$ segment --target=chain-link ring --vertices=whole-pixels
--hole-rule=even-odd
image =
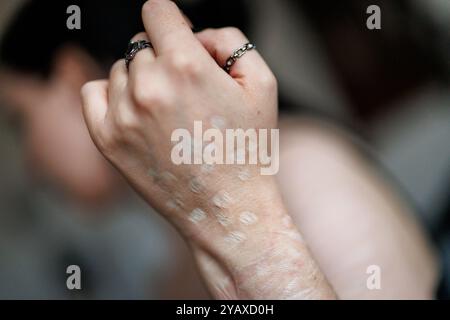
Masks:
[[[235,64],[237,60],[243,56],[246,52],[256,48],[255,44],[250,43],[246,43],[246,44],[234,51],[232,55],[228,58],[223,68],[227,73],[229,73],[231,69],[231,67]]]

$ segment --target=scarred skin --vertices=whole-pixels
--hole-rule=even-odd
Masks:
[[[342,132],[306,121],[277,122],[277,85],[275,77],[256,50],[249,51],[233,66],[229,75],[221,68],[232,52],[249,41],[238,29],[208,29],[194,35],[186,21],[172,0],[152,0],[144,5],[142,12],[145,31],[132,40],[150,40],[154,48],[139,51],[127,70],[122,59],[112,67],[109,79],[91,82],[85,85],[82,90],[84,116],[92,139],[102,154],[114,165],[145,200],[176,227],[187,243],[211,294],[217,299],[287,299],[432,298],[437,278],[436,260],[423,233],[410,215],[412,210],[402,202],[367,162],[346,140]],[[281,163],[279,177],[261,175],[258,165],[217,165],[207,169],[201,165],[174,165],[170,158],[172,146],[171,135],[175,129],[184,128],[192,131],[194,121],[202,121],[206,129],[213,126],[216,118],[222,119],[226,128],[282,128]],[[382,267],[383,283],[379,290],[369,290],[366,285],[367,269],[371,264]]]
[[[257,166],[221,165],[205,172],[200,165],[174,165],[171,161],[171,133],[178,128],[191,129],[194,121],[202,121],[207,126],[211,127],[211,117],[219,116],[225,120],[227,128],[275,128],[277,124],[277,87],[275,77],[256,50],[249,52],[235,64],[228,75],[221,67],[232,51],[248,41],[240,31],[232,28],[205,31],[194,35],[176,5],[169,0],[152,0],[144,5],[142,11],[145,33],[136,35],[134,40],[150,40],[154,48],[139,51],[127,72],[123,59],[113,66],[109,79],[91,82],[82,88],[84,116],[93,141],[106,158],[119,170],[141,196],[175,226],[189,244],[211,293],[217,298],[254,299],[333,299],[336,295],[311,255],[299,232],[292,222],[281,197],[276,180],[273,176],[261,176]],[[205,219],[194,223],[189,218],[194,209],[199,209],[207,215]],[[188,187],[193,178],[201,178],[202,192],[194,192]],[[244,166],[252,176],[246,182],[236,178]],[[226,192],[228,201],[226,206],[219,205],[212,199]],[[257,216],[256,221],[242,219],[243,212],[250,212]]]
[[[277,176],[284,204],[318,265],[340,299],[420,299],[433,298],[439,274],[438,261],[421,228],[413,219],[413,210],[396,193],[370,159],[359,152],[357,146],[345,131],[332,127],[328,122],[289,113],[288,119],[281,117],[277,125],[280,129],[280,171]],[[239,295],[235,284],[240,282],[252,289],[259,279],[251,278],[259,272],[267,281],[267,290],[277,280],[285,288],[295,289],[296,276],[279,281],[279,270],[285,271],[289,264],[281,261],[284,254],[274,255],[270,248],[288,253],[291,247],[271,245],[281,236],[301,241],[295,227],[281,233],[269,231],[291,223],[285,209],[265,206],[270,193],[256,184],[258,173],[256,168],[242,179],[240,167],[232,167],[226,172],[218,165],[213,175],[198,167],[194,170],[209,193],[195,199],[208,199],[203,205],[190,198],[193,188],[191,175],[163,171],[155,175],[155,168],[148,168],[147,179],[156,181],[165,190],[172,190],[174,186],[166,187],[170,182],[182,184],[184,195],[168,192],[171,200],[181,198],[185,207],[179,224],[187,243],[176,242],[177,269],[160,288],[165,291],[163,297],[174,299],[207,298],[189,260],[194,255],[211,292],[218,298],[234,298],[245,295],[242,289]],[[6,68],[0,68],[0,96],[6,111],[20,118],[27,164],[37,178],[53,185],[71,201],[86,208],[86,213],[97,215],[123,194],[123,181],[111,168],[92,143],[81,113],[79,92],[83,84],[104,74],[100,65],[82,48],[67,44],[57,50],[53,60],[51,73],[48,79]],[[202,44],[218,63],[222,64],[231,52],[243,43],[245,39],[234,39],[242,34],[232,28],[219,31],[210,31],[197,34]],[[240,235],[244,230],[247,239],[261,239],[248,254],[254,266],[235,272],[236,282],[229,268],[235,257],[226,257],[225,247],[220,247],[223,236],[229,241],[229,235]],[[219,211],[224,215],[214,224],[217,208],[210,202],[216,191],[229,190],[234,200],[234,207]],[[369,277],[367,270],[372,264],[381,268],[381,288],[371,291],[365,284]],[[241,74],[252,79],[247,59],[252,56],[249,52],[233,68],[234,79],[245,86],[245,82],[236,76],[243,64],[248,66]],[[193,207],[203,208],[211,219],[193,224],[190,220]],[[207,127],[224,121],[208,108],[202,108]],[[224,216],[240,228],[224,228]],[[268,273],[274,261],[279,261],[277,274]],[[267,98],[267,91],[254,89],[255,93]],[[267,233],[267,238],[252,234],[259,230]],[[315,298],[303,290],[301,298]],[[287,290],[281,295],[295,297],[291,290]],[[144,32],[134,39],[148,38]],[[202,233],[206,228],[213,228],[214,232]],[[166,208],[168,202],[162,199],[160,204]],[[147,87],[152,88],[160,84],[152,82]],[[232,254],[245,253],[237,248]],[[298,253],[291,251],[291,257]]]

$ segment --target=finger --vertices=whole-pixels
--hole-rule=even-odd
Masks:
[[[182,12],[182,15],[185,21],[190,28],[191,30],[195,27],[194,26],[191,20]]]
[[[155,54],[152,48],[147,48],[141,50],[137,52],[134,58],[129,65],[129,75],[130,77],[138,71],[141,70],[149,70],[150,66],[155,60]],[[149,38],[145,32],[141,32],[134,36],[131,41],[135,42],[143,40],[150,42]]]
[[[120,98],[124,92],[127,86],[128,80],[128,71],[126,67],[125,61],[122,59],[116,62],[112,67],[110,73],[109,82],[108,95],[108,99],[111,105],[116,105],[116,103]]]
[[[196,34],[196,36],[209,53],[216,61],[219,66],[223,67],[228,59],[236,49],[249,42],[245,35],[238,29],[233,28],[225,28],[221,29],[206,29]],[[249,50],[240,58],[239,58],[231,68],[230,75],[234,78],[246,78],[255,79],[271,73],[269,68],[259,53],[255,50]]]
[[[130,62],[129,67],[128,78],[128,86],[132,88],[136,83],[141,82],[148,84],[149,78],[151,74],[151,70],[156,58],[153,48],[147,48],[142,50],[141,50],[136,54],[134,59]],[[150,41],[146,33],[142,32],[133,37],[132,41],[137,41],[141,40]]]
[[[94,140],[97,135],[97,133],[100,129],[105,119],[108,107],[108,80],[98,80],[96,81],[88,82],[81,88],[82,106],[83,113],[89,132]]]
[[[189,25],[181,12],[173,1],[167,0],[150,0],[145,3],[142,9],[142,17],[146,32],[155,50],[156,56],[161,55],[167,52],[171,52],[180,50],[186,53],[191,52],[196,49],[202,49],[200,44],[194,35]]]

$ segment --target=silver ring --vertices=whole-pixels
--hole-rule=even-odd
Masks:
[[[243,56],[246,52],[256,48],[255,44],[250,43],[246,43],[241,47],[235,50],[232,55],[228,58],[223,68],[227,73],[229,73],[231,69],[231,67],[235,64],[237,60]]]
[[[127,50],[125,54],[125,61],[127,69],[129,68],[129,65],[139,51],[146,48],[153,48],[150,42],[149,42],[145,40],[140,40],[135,42],[131,41],[129,42]]]

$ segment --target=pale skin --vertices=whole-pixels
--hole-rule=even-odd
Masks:
[[[82,90],[84,115],[91,136],[98,148],[144,199],[173,224],[188,243],[198,264],[201,274],[214,298],[226,299],[335,299],[337,293],[343,297],[352,297],[352,289],[343,290],[341,272],[348,274],[343,257],[335,257],[331,251],[334,245],[333,239],[328,247],[323,245],[322,233],[331,231],[323,224],[324,218],[313,219],[314,215],[330,211],[298,196],[286,197],[292,200],[285,203],[275,177],[258,175],[258,168],[247,166],[252,178],[244,181],[236,177],[241,167],[228,165],[218,166],[206,172],[199,166],[191,165],[174,166],[170,158],[172,130],[179,128],[192,128],[193,122],[201,120],[210,125],[212,116],[224,117],[228,128],[273,128],[277,127],[277,91],[275,78],[257,51],[250,51],[234,65],[229,75],[220,68],[232,51],[248,41],[240,31],[230,28],[193,33],[175,4],[166,0],[154,0],[145,4],[142,10],[145,32],[135,36],[134,40],[149,39],[155,48],[139,51],[127,72],[123,59],[113,66],[109,79],[87,83]],[[368,174],[369,185],[375,185],[368,195],[370,210],[361,209],[370,218],[379,209],[386,213],[380,227],[391,222],[390,214],[408,210],[395,206],[396,200],[377,200],[378,191],[385,189]],[[419,247],[419,255],[428,257],[425,243],[412,224],[412,238]],[[203,187],[201,192],[193,192],[189,186],[193,178],[199,178]],[[344,241],[337,243],[336,249],[343,250],[349,245]],[[431,287],[433,276],[430,272],[425,284]],[[301,185],[298,192],[308,192],[308,185]],[[367,172],[365,168],[356,166],[359,174]],[[342,268],[335,268],[334,261],[341,263]],[[298,170],[287,172],[300,174],[301,165]],[[280,179],[284,178],[282,165]],[[368,261],[361,259],[361,266]],[[284,194],[289,194],[289,190],[282,190]],[[335,179],[338,185],[343,180]],[[431,270],[426,264],[423,269]],[[226,201],[214,201],[218,198]]]
[[[437,257],[414,216],[413,211],[386,181],[374,165],[356,148],[344,131],[312,119],[282,119],[279,125],[282,129],[280,167],[278,178],[285,202],[295,222],[309,246],[316,260],[341,299],[430,299],[434,297],[439,271]],[[375,264],[381,268],[381,288],[377,290],[370,290],[366,287],[367,267]]]
[[[204,31],[196,36],[192,32],[176,5],[172,1],[159,0],[145,3],[142,11],[146,34],[137,35],[135,39],[148,37],[155,50],[144,50],[137,55],[127,72],[123,60],[113,66],[109,81],[92,82],[83,87],[84,112],[90,133],[99,149],[119,170],[146,200],[176,226],[191,246],[211,292],[218,298],[301,298],[302,294],[311,298],[334,298],[334,293],[303,242],[290,235],[298,233],[292,224],[283,222],[288,217],[274,177],[257,176],[249,182],[239,184],[233,180],[235,166],[222,166],[203,176],[206,192],[193,194],[188,187],[189,177],[199,175],[199,167],[187,165],[176,166],[171,163],[170,154],[171,146],[170,137],[173,130],[181,127],[190,128],[194,120],[204,120],[205,124],[212,115],[219,115],[226,119],[228,126],[248,128],[274,128],[277,123],[276,81],[270,70],[256,51],[251,52],[228,74],[219,67],[230,51],[248,41],[240,32],[234,29]],[[260,218],[257,224],[245,227],[235,222],[243,210],[257,213]],[[228,207],[217,209],[211,200],[216,194],[229,193],[233,201]],[[191,223],[187,216],[196,207],[207,213],[208,218],[198,223]],[[224,225],[212,215],[215,209],[233,223]],[[177,207],[167,205],[177,193]],[[157,171],[158,177],[149,177],[149,170]],[[281,274],[280,267],[286,268]]]

